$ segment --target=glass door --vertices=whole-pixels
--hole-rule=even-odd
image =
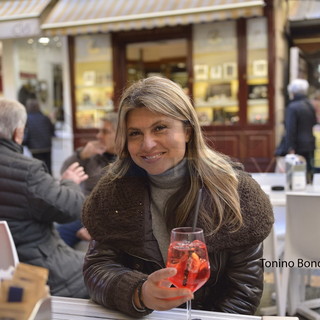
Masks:
[[[183,88],[187,90],[188,84],[188,76],[186,64],[187,62],[187,41],[184,39],[175,39],[173,40],[167,40],[133,43],[126,45],[126,76],[128,82],[133,82],[139,79],[156,75],[166,77],[179,84]]]

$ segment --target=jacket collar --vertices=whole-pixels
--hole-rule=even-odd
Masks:
[[[3,138],[0,138],[0,146],[3,146],[11,150],[12,151],[23,154],[23,149],[22,145],[20,145],[15,142],[14,141]]]

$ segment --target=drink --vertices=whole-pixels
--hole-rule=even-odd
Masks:
[[[173,241],[170,245],[168,251],[167,267],[172,267],[177,269],[177,274],[169,279],[176,287],[183,288],[189,288],[193,293],[197,290],[209,279],[210,273],[210,264],[209,266],[207,251],[205,243],[199,240],[194,240],[193,242],[185,241]]]

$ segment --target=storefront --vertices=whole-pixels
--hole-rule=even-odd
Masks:
[[[62,45],[56,59],[60,60],[63,88],[62,94],[63,130],[73,135],[75,148],[94,136],[99,118],[106,112],[116,109],[122,90],[129,82],[151,75],[163,75],[180,84],[191,97],[209,142],[214,148],[243,162],[248,171],[258,171],[273,170],[273,154],[275,143],[281,133],[277,132],[282,113],[284,64],[285,40],[280,38],[286,16],[282,15],[284,2],[280,0],[210,0],[186,1],[166,0],[162,1],[144,0],[91,1],[81,0],[38,1],[28,0],[29,4],[42,3],[42,7],[37,16],[41,30],[39,35],[49,37],[51,44],[57,38]],[[14,98],[21,84],[20,71],[16,64],[17,39],[4,40],[3,74],[7,75],[3,85],[6,96]],[[43,78],[51,63],[44,67],[37,62]],[[53,102],[52,83],[48,83],[49,101]],[[48,54],[41,52],[37,59],[46,61]],[[21,39],[28,40],[28,35],[20,35]],[[275,45],[280,42],[280,52]]]
[[[94,134],[97,122],[103,113],[116,107],[121,93],[128,82],[144,77],[156,74],[164,75],[179,83],[190,95],[210,143],[213,147],[243,162],[249,172],[271,169],[275,142],[274,95],[274,65],[275,50],[273,1],[217,1],[200,0],[195,7],[188,1],[149,1],[145,0],[133,1],[74,1],[60,0],[55,6],[40,27],[48,36],[68,35],[71,89],[72,95],[72,112],[75,146],[81,145]]]

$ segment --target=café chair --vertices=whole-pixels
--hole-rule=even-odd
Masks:
[[[283,265],[282,274],[282,295],[280,301],[281,306],[279,310],[279,315],[284,317],[286,309],[289,315],[300,314],[308,319],[315,320],[320,320],[320,314],[311,309],[320,307],[320,298],[306,300],[306,287],[305,274],[312,269],[320,269],[320,257],[319,252],[320,235],[319,231],[320,221],[320,216],[319,212],[320,204],[320,196],[314,193],[306,194],[296,192],[287,194],[286,230],[284,256],[283,263],[288,265],[286,267]]]
[[[0,263],[0,269],[5,270],[9,269],[11,266],[15,268],[19,261],[15,245],[12,236],[11,232],[6,221],[0,221],[0,258],[1,256]]]
[[[275,230],[275,226],[273,226],[271,231],[268,237],[264,240],[263,245],[263,257],[267,262],[276,261],[279,259],[282,250],[278,248],[276,234]],[[275,306],[262,307],[260,310],[261,315],[267,316],[268,315],[275,315],[280,314],[280,310],[281,306],[280,302],[280,298],[282,294],[281,289],[281,284],[280,277],[281,277],[279,268],[270,267],[273,273],[274,280],[275,294],[275,302],[276,302]],[[265,271],[266,273],[266,266]]]

